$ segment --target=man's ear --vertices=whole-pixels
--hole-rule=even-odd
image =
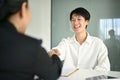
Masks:
[[[88,25],[89,21],[90,20],[86,20],[86,24]]]
[[[26,14],[26,7],[27,3],[25,2],[24,2],[21,7],[21,10],[19,12],[20,18],[24,18],[24,17]]]

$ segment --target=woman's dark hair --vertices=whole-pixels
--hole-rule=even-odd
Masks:
[[[14,14],[20,10],[23,2],[27,2],[28,4],[28,0],[0,0],[0,22],[6,20],[13,14]],[[26,7],[28,6],[27,4]]]
[[[90,20],[90,13],[84,8],[80,7],[75,9],[70,13],[70,21],[72,18],[73,13],[74,14],[82,16],[86,19],[84,20]]]

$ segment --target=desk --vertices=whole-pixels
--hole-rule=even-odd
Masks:
[[[66,77],[61,76],[58,80],[111,80],[106,78],[108,77],[106,76],[115,77],[117,78],[113,79],[114,80],[120,80],[120,76],[120,72],[112,71],[111,71],[107,73],[99,71],[91,70],[80,69],[76,71],[70,75]],[[70,71],[70,70],[69,69],[69,71]],[[118,79],[118,78],[119,78],[119,79]]]

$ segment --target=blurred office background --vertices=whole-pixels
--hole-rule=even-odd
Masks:
[[[51,48],[56,46],[61,40],[63,38],[65,38],[69,36],[73,36],[73,31],[72,31],[70,22],[69,18],[70,12],[74,9],[78,7],[83,7],[87,9],[90,13],[91,15],[91,19],[88,26],[87,31],[92,35],[101,38],[103,40],[107,47],[109,52],[109,56],[111,64],[111,70],[116,71],[120,71],[120,37],[120,0],[51,0]]]
[[[38,39],[42,39],[43,41],[42,46],[43,44],[43,46],[47,51],[50,50],[51,44],[51,0],[29,0],[31,12],[32,14],[32,16],[30,24],[27,29],[26,34],[36,38]]]

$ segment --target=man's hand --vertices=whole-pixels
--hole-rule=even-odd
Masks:
[[[60,56],[60,53],[58,49],[53,49],[49,51],[48,54],[50,57],[54,54],[57,54],[55,55]]]

